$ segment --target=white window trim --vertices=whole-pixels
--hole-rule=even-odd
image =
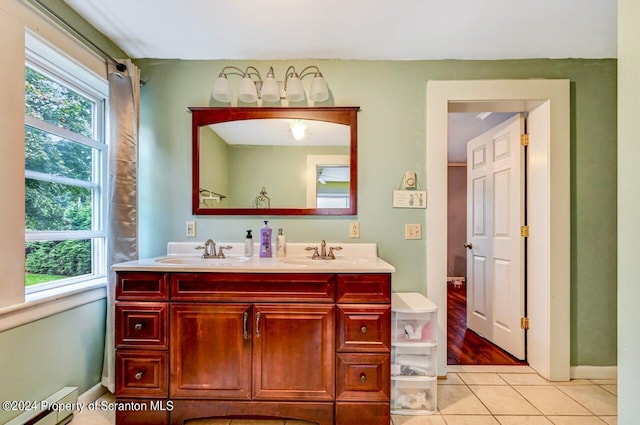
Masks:
[[[106,298],[107,292],[107,277],[103,277],[95,279],[88,280],[75,284],[58,287],[25,295],[25,302],[5,307],[0,309],[0,332],[20,326],[65,311]]]
[[[98,247],[100,264],[94,264],[92,274],[65,279],[67,285],[43,284],[37,288],[25,288],[25,298],[23,303],[0,308],[0,331],[8,329],[95,301],[106,298],[108,275],[106,269],[105,246]],[[68,130],[60,128],[25,115],[25,124],[86,145],[102,152],[102,159],[94,165],[98,168],[100,183],[79,181],[63,178],[64,182],[79,186],[86,186],[96,190],[96,202],[100,202],[102,206],[97,217],[99,223],[96,230],[64,232],[25,232],[25,240],[37,240],[50,239],[59,236],[78,238],[102,238],[100,245],[106,245],[106,211],[108,206],[107,173],[100,171],[107,170],[108,158],[108,147],[106,147],[107,106],[106,101],[97,106],[104,116],[96,130],[100,140],[105,140],[105,143],[74,134],[72,139]],[[52,77],[68,81],[80,91],[92,97],[103,99],[108,99],[108,83],[103,77],[96,75],[86,67],[62,53],[57,49],[28,30],[25,33],[25,61],[43,69],[46,75],[51,70],[55,70],[56,75]],[[37,172],[25,171],[26,177],[38,178]],[[79,80],[74,73],[82,73],[83,78]],[[57,180],[48,176],[45,180]]]

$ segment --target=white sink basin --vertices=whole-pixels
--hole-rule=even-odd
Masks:
[[[289,258],[281,259],[280,261],[287,264],[320,267],[346,267],[366,264],[370,261],[365,258],[355,257],[339,257],[330,260],[316,259],[312,259],[308,257],[299,258],[293,257],[295,258]]]
[[[168,256],[154,260],[158,263],[169,265],[194,265],[208,267],[230,267],[243,265],[248,261],[248,257],[237,257],[215,258],[204,258],[192,256]]]

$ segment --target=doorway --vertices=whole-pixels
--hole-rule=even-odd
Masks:
[[[531,325],[528,335],[528,357],[530,366],[548,380],[568,380],[570,376],[569,352],[570,216],[569,156],[570,100],[569,80],[530,80],[429,81],[427,85],[427,184],[428,200],[426,235],[427,295],[438,305],[439,341],[446,341],[447,331],[445,326],[447,313],[446,303],[447,191],[447,146],[447,114],[451,111],[491,111],[490,106],[496,111],[529,111],[529,125],[542,137],[531,141],[530,155],[530,200],[538,212],[529,211],[535,219],[528,223],[537,230],[529,237],[529,263],[537,265],[528,269],[530,288],[527,300],[528,315]],[[446,350],[438,350],[438,375],[446,376]]]
[[[526,117],[518,112],[468,112],[452,112],[448,114],[447,281],[447,365],[526,365],[525,332],[520,326],[520,319],[524,314],[524,259],[525,243],[519,232],[525,209],[525,148],[521,146],[521,134],[525,133]]]

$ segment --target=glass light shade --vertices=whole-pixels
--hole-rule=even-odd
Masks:
[[[242,80],[239,87],[238,95],[238,99],[243,102],[248,103],[252,103],[257,101],[258,96],[255,84],[253,80],[249,76],[245,76]]]
[[[315,102],[321,102],[326,101],[329,97],[329,93],[328,86],[325,80],[320,73],[316,75],[312,81],[310,91],[310,98]]]
[[[294,102],[299,102],[305,99],[305,94],[303,86],[300,78],[296,76],[297,77],[291,77],[287,80],[286,91],[286,96],[289,101]]]
[[[212,98],[220,102],[231,102],[232,98],[232,93],[229,81],[226,77],[218,77],[215,82],[212,92]]]
[[[263,101],[270,102],[276,102],[280,100],[280,91],[279,86],[277,82],[274,77],[268,75],[265,79],[262,85],[261,93],[261,97]]]

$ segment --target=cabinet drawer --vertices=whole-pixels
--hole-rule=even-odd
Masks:
[[[385,304],[391,302],[391,279],[389,274],[342,274],[337,276],[337,291],[336,302],[341,303],[381,303]]]
[[[383,403],[377,402],[373,403],[351,402],[338,402],[336,405],[336,414],[335,423],[342,425],[360,425],[364,424],[371,425],[387,425],[391,423],[389,403]]]
[[[151,301],[168,300],[168,286],[166,274],[162,273],[142,272],[120,272],[117,274],[116,297],[117,300],[128,300]]]
[[[260,274],[252,273],[248,274],[240,273],[172,273],[170,279],[171,300],[191,301],[248,302],[299,302],[334,303],[335,281],[335,274],[282,274],[266,273]]]
[[[338,305],[337,351],[344,352],[362,351],[371,352],[389,352],[391,347],[390,340],[390,318],[391,314],[389,305],[377,305]]]
[[[168,373],[167,352],[161,352],[123,350],[116,350],[116,396],[121,397],[168,397]]]
[[[342,353],[337,355],[336,386],[336,400],[349,401],[388,401],[390,397],[390,358],[388,354],[378,354]]]
[[[115,333],[116,338],[115,342],[117,347],[152,349],[168,349],[167,326],[167,303],[116,302],[115,309],[115,320],[116,324]]]

